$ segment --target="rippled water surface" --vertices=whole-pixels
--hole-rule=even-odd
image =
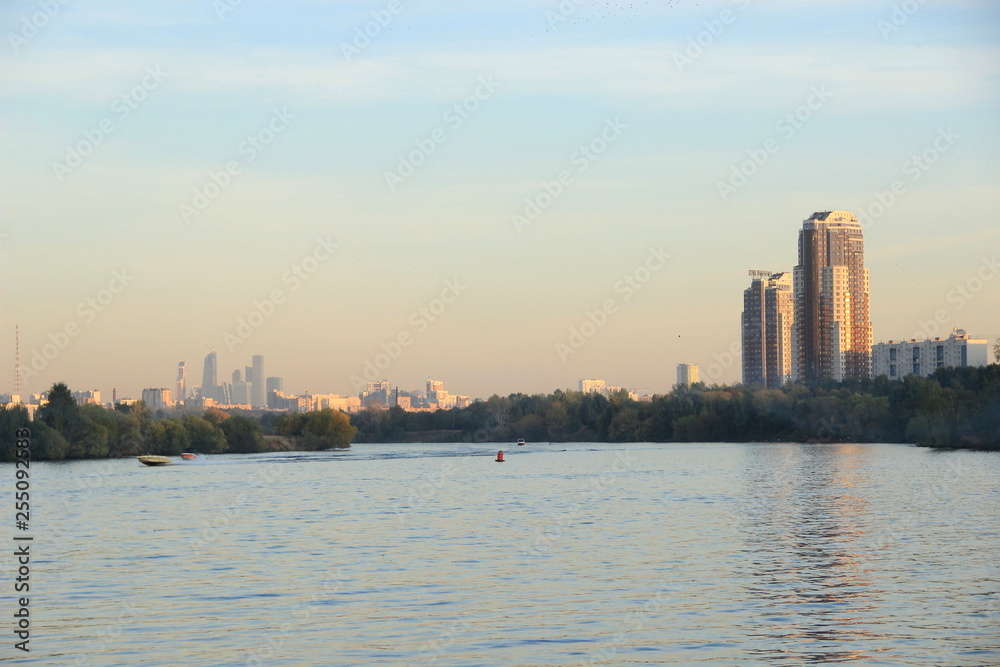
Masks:
[[[853,663],[868,665],[1000,665],[1000,454],[936,451],[897,445],[613,445],[574,443],[506,448],[506,463],[494,463],[495,445],[356,445],[348,452],[212,457],[198,463],[146,469],[133,460],[38,464],[32,466],[32,663],[62,665],[644,665]],[[11,634],[0,660],[16,657]],[[3,562],[7,582],[13,579],[10,556]]]

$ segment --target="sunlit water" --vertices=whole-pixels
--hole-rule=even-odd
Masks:
[[[799,664],[845,662],[869,665],[1000,665],[1000,454],[936,451],[898,445],[652,445],[554,444],[505,447],[507,462],[494,463],[495,445],[356,445],[346,452],[210,457],[204,462],[149,469],[131,460],[32,465],[31,663],[62,665],[510,665]],[[19,659],[11,626],[0,660]],[[12,555],[3,560],[4,581],[12,582]],[[0,468],[12,491],[13,467]],[[15,611],[10,584],[6,605]]]

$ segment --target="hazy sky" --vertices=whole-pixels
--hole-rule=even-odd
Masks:
[[[0,267],[3,281],[0,392],[13,388],[14,324],[19,323],[25,391],[42,391],[55,381],[137,397],[143,387],[172,387],[177,361],[188,361],[190,387],[200,384],[203,357],[216,347],[221,380],[262,353],[268,375],[284,376],[286,390],[349,394],[369,362],[402,389],[417,389],[432,375],[455,394],[546,392],[592,377],[644,391],[669,391],[679,362],[698,363],[704,380],[739,381],[739,320],[748,269],[792,270],[801,221],[817,210],[847,209],[864,218],[875,341],[915,336],[937,316],[942,331],[963,326],[979,337],[1000,337],[1000,78],[1000,4],[992,0],[739,0],[646,2],[413,0],[357,2],[218,0],[139,2],[9,1],[0,5],[3,35]]]

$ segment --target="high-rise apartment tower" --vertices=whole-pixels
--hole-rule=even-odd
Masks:
[[[792,332],[793,363],[792,374],[798,380],[808,382],[870,377],[872,333],[869,306],[869,274],[864,265],[864,245],[861,225],[852,213],[845,211],[816,212],[803,222],[798,241],[799,264],[795,267],[793,280],[795,319]]]
[[[779,387],[792,377],[792,331],[794,319],[793,279],[792,273],[776,273],[766,276],[762,273],[753,277],[750,287],[744,291],[744,309],[742,315],[742,342],[743,384],[773,388]]]

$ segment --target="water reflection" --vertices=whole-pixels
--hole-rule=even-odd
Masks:
[[[762,445],[745,449],[744,504],[737,526],[747,561],[742,569],[748,604],[756,611],[746,623],[745,632],[762,643],[751,652],[758,657],[775,662],[840,662],[872,659],[875,654],[888,649],[883,643],[889,639],[876,620],[884,603],[883,591],[874,585],[868,573],[870,555],[862,545],[871,527],[868,501],[853,490],[870,482],[858,445],[829,445],[801,446]]]

